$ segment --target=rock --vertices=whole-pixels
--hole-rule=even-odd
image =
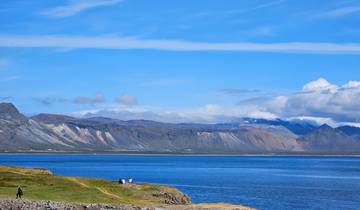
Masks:
[[[164,199],[164,203],[166,204],[173,205],[182,205],[191,204],[191,201],[189,197],[183,194],[176,195],[167,193],[168,192],[160,192],[158,193],[154,193],[153,196],[155,197],[159,197]]]

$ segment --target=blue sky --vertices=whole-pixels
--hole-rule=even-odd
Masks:
[[[257,117],[303,118],[332,123],[359,123],[360,113],[358,97],[360,93],[356,81],[360,80],[359,68],[360,64],[360,0],[322,0],[314,1],[278,0],[224,1],[202,0],[193,1],[143,0],[78,0],[48,1],[2,0],[0,4],[0,100],[15,103],[21,111],[29,115],[44,112],[83,115],[87,113],[115,116],[121,119],[142,118],[169,121],[187,121],[216,122],[234,117],[250,116]],[[310,95],[303,96],[307,83],[313,84]],[[314,98],[324,100],[308,104]]]

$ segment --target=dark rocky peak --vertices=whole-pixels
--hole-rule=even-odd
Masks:
[[[333,128],[327,124],[325,124],[321,125],[318,129],[335,129]]]
[[[16,107],[11,103],[0,103],[0,119],[11,120],[27,120],[27,119],[24,115],[20,113]]]

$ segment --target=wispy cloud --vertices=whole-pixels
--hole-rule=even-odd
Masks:
[[[12,76],[8,76],[1,78],[0,77],[0,81],[11,81],[20,79],[22,77],[19,75],[14,75]]]
[[[246,34],[253,36],[270,36],[274,35],[274,27],[266,26],[259,26],[261,27],[256,27],[251,30],[247,31]]]
[[[339,8],[322,13],[318,15],[317,16],[317,17],[324,18],[333,18],[345,16],[356,13],[360,12],[360,6],[348,6],[350,7],[345,7]]]
[[[12,97],[10,96],[3,96],[5,97],[0,97],[0,101],[8,101],[12,99]]]
[[[0,37],[0,47],[15,48],[48,48],[97,49],[148,49],[170,51],[232,51],[255,52],[271,52],[294,53],[307,53],[330,54],[360,54],[360,43],[336,43],[314,42],[295,42],[273,43],[236,42],[230,43],[222,43],[196,42],[177,40],[155,39],[141,39],[130,37],[106,36],[62,36],[58,35],[30,36],[14,36],[4,35]]]
[[[137,105],[138,101],[137,103],[137,98],[134,96],[132,96],[127,94],[123,94],[121,95],[115,99],[115,102],[126,106],[132,106]]]
[[[69,100],[64,98],[52,97],[53,96],[49,96],[45,97],[36,97],[32,98],[34,101],[42,105],[46,106],[50,106],[56,103],[62,103],[69,102]]]
[[[143,86],[147,87],[164,86],[180,85],[183,84],[190,83],[191,81],[187,79],[159,79],[161,80],[156,80],[144,82],[142,85]]]
[[[223,94],[231,96],[238,96],[252,94],[257,94],[262,92],[261,90],[255,89],[241,89],[231,88],[229,89],[223,89],[219,91],[222,95]]]
[[[76,97],[73,102],[76,104],[88,104],[92,105],[106,102],[106,100],[104,94],[100,92],[99,92],[94,96],[96,97],[80,96]]]
[[[8,65],[9,63],[9,61],[8,60],[4,58],[0,58],[0,69]]]
[[[97,7],[114,5],[119,3],[123,0],[73,0],[68,2],[68,4],[61,6],[60,6],[46,10],[40,13],[41,15],[54,18],[63,18],[75,15],[86,10],[88,10]]]
[[[252,10],[263,9],[261,8],[266,8],[281,4],[285,2],[285,0],[274,0],[276,1],[272,1],[262,4],[261,4],[252,8]]]
[[[249,12],[255,11],[261,9],[263,9],[271,7],[284,3],[287,0],[274,0],[276,1],[272,1],[261,4],[259,4],[253,7],[241,9],[227,11],[227,13],[232,14],[244,13]]]

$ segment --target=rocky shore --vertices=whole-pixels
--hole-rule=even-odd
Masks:
[[[153,207],[138,207],[127,205],[120,205],[100,204],[91,204],[85,205],[75,204],[71,204],[62,202],[44,201],[35,201],[19,199],[5,199],[0,201],[0,210],[153,210],[158,209]]]
[[[73,204],[61,202],[45,201],[35,201],[23,199],[0,199],[0,210],[254,210],[247,207],[239,206],[224,204],[208,204],[186,205],[167,205],[155,207],[155,206],[142,207],[138,206],[126,205],[99,204]]]

